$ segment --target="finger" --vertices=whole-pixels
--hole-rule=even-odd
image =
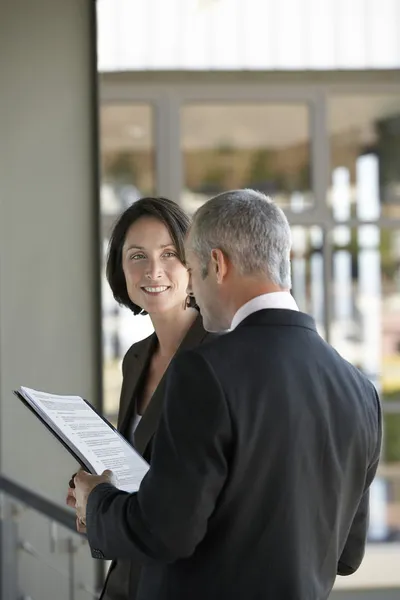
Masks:
[[[84,470],[81,467],[78,471],[73,474],[70,479],[68,484],[70,488],[74,488],[74,479],[79,472]]]
[[[77,518],[79,519],[82,524],[85,524],[86,522],[86,511],[81,506],[77,505],[76,504],[75,509]]]
[[[117,479],[113,471],[106,469],[108,470],[103,471],[102,476],[102,477],[106,477],[109,482],[114,485],[116,485]]]
[[[70,487],[74,488],[76,487],[76,483],[83,482],[85,478],[85,476],[89,475],[87,472],[82,469],[80,469],[75,475],[73,479],[73,483],[74,485]]]
[[[72,505],[70,503],[73,499],[74,501],[74,493],[73,489],[69,488],[68,487],[66,499],[65,501],[68,506]]]
[[[68,506],[75,509],[76,507],[76,499],[72,496],[67,496],[66,501],[67,506]]]
[[[76,528],[79,533],[86,533],[86,526],[77,516],[76,521]]]

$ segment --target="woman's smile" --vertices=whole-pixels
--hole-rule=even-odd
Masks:
[[[148,295],[154,296],[158,296],[164,293],[170,289],[170,286],[142,286],[141,289]]]

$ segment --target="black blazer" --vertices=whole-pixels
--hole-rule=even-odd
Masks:
[[[132,345],[125,355],[122,366],[123,378],[120,400],[117,429],[130,441],[130,428],[136,415],[136,397],[146,373],[150,361],[157,344],[157,338],[155,333],[147,338]],[[141,567],[140,563],[136,560],[125,559],[112,562],[99,600],[130,600],[136,597],[136,591],[140,575]],[[160,420],[164,399],[166,378],[165,374],[154,393],[150,403],[134,433],[134,446],[145,459],[150,463],[152,442]],[[198,316],[184,338],[178,350],[180,352],[193,348],[216,336],[205,331],[202,324],[202,318]]]
[[[107,484],[98,485],[89,496],[87,511],[88,539],[94,558],[138,558],[143,564],[137,600],[266,600],[327,600],[337,573],[346,575],[356,571],[363,557],[367,530],[368,490],[377,468],[381,441],[381,416],[378,395],[369,380],[337,354],[317,333],[313,319],[303,313],[281,309],[266,309],[250,315],[232,332],[194,350],[182,353],[171,362],[166,384],[164,412],[155,438],[151,467],[137,494],[126,494]]]

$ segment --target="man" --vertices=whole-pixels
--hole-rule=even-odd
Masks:
[[[359,567],[363,556],[367,529],[368,491],[376,471],[380,452],[381,430],[379,401],[374,386],[318,336],[313,319],[299,311],[290,291],[290,229],[283,212],[263,195],[250,189],[224,193],[209,201],[196,213],[187,242],[187,256],[192,288],[208,331],[232,330],[214,341],[174,358],[169,370],[164,415],[156,438],[151,467],[137,494],[126,494],[113,487],[107,474],[96,478],[81,472],[75,479],[78,516],[87,523],[87,533],[93,556],[110,559],[136,557],[145,564],[138,592],[139,600],[292,600],[328,599],[336,574],[349,575]]]

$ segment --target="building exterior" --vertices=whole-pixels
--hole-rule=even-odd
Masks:
[[[400,77],[400,3],[396,0],[200,0],[98,0],[94,2],[78,0],[19,0],[0,5],[0,445],[1,449],[0,597],[5,600],[94,599],[104,570],[90,558],[85,542],[73,534],[69,517],[62,512],[66,484],[76,465],[14,398],[11,391],[20,385],[85,396],[114,419],[120,384],[120,362],[125,348],[151,331],[151,324],[142,317],[133,318],[114,304],[104,279],[103,266],[110,226],[122,208],[143,194],[158,193],[177,199],[190,213],[210,196],[227,187],[252,186],[271,194],[287,213],[293,228],[293,292],[302,309],[315,315],[321,334],[369,375],[381,391],[385,413],[384,457],[372,496],[370,542],[364,563],[358,574],[338,581],[332,597],[355,600],[399,598],[400,522]],[[96,43],[100,76],[96,82]],[[100,175],[96,155],[100,148]]]
[[[227,188],[252,187],[268,192],[285,209],[293,228],[293,292],[301,308],[315,316],[321,334],[372,379],[382,394],[385,410],[384,459],[371,498],[370,544],[362,570],[353,577],[337,580],[336,593],[357,588],[369,590],[400,586],[395,562],[400,558],[400,256],[400,82],[400,43],[397,33],[400,22],[400,3],[390,0],[379,3],[367,1],[235,0],[185,0],[137,2],[98,0],[100,95],[101,187],[102,233],[106,247],[108,229],[119,210],[142,195],[159,193],[178,200],[191,213],[209,197]],[[120,383],[120,363],[124,350],[135,340],[148,335],[152,325],[142,317],[134,318],[104,296],[105,350],[104,409],[111,418],[115,417]]]

